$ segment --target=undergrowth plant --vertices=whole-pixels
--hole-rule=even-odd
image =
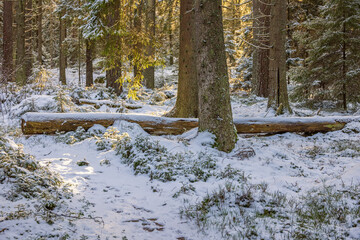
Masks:
[[[92,137],[90,133],[86,131],[83,127],[79,127],[75,130],[77,131],[71,131],[64,134],[59,133],[58,132],[55,140],[58,142],[61,142],[67,144],[74,144],[78,142],[80,142],[88,138]]]
[[[216,162],[211,156],[204,153],[194,154],[189,152],[174,154],[170,152],[158,142],[150,140],[148,137],[138,137],[130,144],[120,144],[116,149],[116,154],[120,155],[124,163],[132,167],[136,175],[137,174],[145,174],[149,175],[150,179],[157,179],[164,182],[169,181],[174,181],[183,177],[191,182],[202,181],[206,181],[210,176],[215,176]]]
[[[340,188],[336,188],[331,186],[324,186],[305,193],[298,199],[288,198],[281,192],[270,193],[265,186],[261,184],[251,184],[246,179],[243,183],[232,182],[228,182],[212,192],[207,194],[203,199],[194,204],[186,203],[180,211],[181,216],[195,222],[201,230],[205,230],[211,228],[221,232],[225,239],[346,239],[357,239],[355,235],[351,235],[350,230],[360,226],[360,185],[344,186]]]
[[[47,167],[43,166],[30,155],[24,153],[21,148],[11,140],[5,137],[0,137],[0,184],[5,184],[6,192],[3,193],[3,197],[10,201],[15,202],[21,199],[37,199],[37,203],[35,205],[26,207],[22,205],[18,205],[15,211],[1,213],[5,218],[7,220],[31,217],[36,216],[50,224],[51,224],[58,219],[57,211],[61,211],[64,204],[64,200],[72,197],[72,193],[69,188],[69,185],[65,184],[60,176],[49,170]]]

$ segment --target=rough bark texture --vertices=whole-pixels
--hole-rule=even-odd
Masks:
[[[86,87],[91,87],[93,84],[94,83],[93,78],[93,42],[92,42],[89,40],[85,40],[86,48]]]
[[[253,91],[255,95],[263,97],[269,97],[269,49],[270,42],[269,44],[270,11],[271,7],[269,4],[272,2],[269,0],[253,0],[253,32],[254,44],[258,47],[255,47],[253,54]]]
[[[269,71],[270,88],[268,106],[270,108],[279,109],[281,108],[289,112],[291,112],[288,99],[287,83],[286,78],[286,41],[287,9],[287,0],[273,0],[271,10],[270,33],[270,42],[271,46],[269,54],[270,61],[269,66]]]
[[[194,51],[194,33],[195,29],[193,28],[194,16],[194,11],[192,11],[194,4],[194,0],[180,0],[180,33],[179,66],[179,71],[178,88],[176,104],[174,108],[166,115],[172,117],[181,117],[185,118],[192,117],[198,117],[198,84],[197,77],[195,56]]]
[[[146,0],[146,27],[148,31],[150,42],[146,48],[146,55],[150,57],[154,58],[155,53],[154,44],[153,46],[155,39],[155,29],[156,11],[155,0]],[[144,84],[147,88],[153,89],[155,86],[155,67],[151,66],[143,70]]]
[[[195,36],[196,62],[199,91],[199,131],[208,131],[212,133],[216,136],[216,142],[219,150],[229,152],[234,148],[237,138],[233,123],[231,106],[229,92],[229,83],[224,42],[221,0],[195,0]]]
[[[60,71],[59,78],[61,84],[66,85],[66,60],[65,45],[64,41],[66,36],[66,31],[65,20],[63,19],[62,18],[64,14],[65,13],[61,12],[59,18],[60,24],[59,41],[60,47],[59,45],[60,50],[59,63],[59,73]]]
[[[14,72],[13,65],[13,26],[12,28],[13,20],[13,2],[8,0],[4,0],[3,13],[3,62],[2,69],[3,77],[6,82],[11,82],[13,77],[13,70]]]
[[[16,6],[16,24],[17,28],[16,45],[16,81],[18,85],[25,85],[26,81],[26,74],[24,60],[25,62],[25,0],[18,0],[18,2]]]
[[[74,131],[81,126],[87,129],[91,127],[95,124],[99,124],[107,127],[112,125],[115,120],[123,120],[138,124],[147,132],[154,135],[160,135],[181,134],[188,130],[197,127],[198,123],[197,119],[185,119],[163,118],[151,116],[143,116],[127,114],[108,114],[102,116],[96,113],[74,114],[69,113],[61,114],[48,114],[40,121],[38,115],[45,115],[41,113],[26,113],[22,120],[22,130],[24,134],[53,134],[59,131]],[[310,133],[334,131],[341,130],[348,122],[355,121],[360,121],[359,117],[333,117],[329,118],[285,118],[281,119],[277,118],[270,118],[266,119],[260,118],[252,118],[234,119],[236,129],[239,134],[262,134],[266,133],[271,134],[290,132],[301,132]]]

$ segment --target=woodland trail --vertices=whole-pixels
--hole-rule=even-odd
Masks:
[[[179,216],[179,202],[169,196],[174,185],[163,185],[159,182],[150,182],[147,176],[135,176],[129,167],[121,163],[119,157],[107,152],[98,152],[94,146],[88,140],[72,145],[56,144],[51,136],[35,136],[23,141],[25,151],[32,154],[41,162],[60,174],[66,182],[71,183],[74,194],[73,203],[79,205],[75,208],[84,212],[84,216],[97,219],[98,221],[87,219],[74,221],[79,232],[84,232],[88,236],[98,236],[102,239],[112,238],[137,239],[201,239],[194,226],[190,226],[185,220],[181,220]],[[78,166],[79,161],[87,162],[88,166]]]

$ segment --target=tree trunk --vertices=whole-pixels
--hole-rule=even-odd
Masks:
[[[12,81],[14,69],[13,68],[13,25],[12,27],[13,21],[13,2],[10,0],[6,0],[4,1],[3,12],[3,67],[2,69],[3,77],[6,82],[10,82]]]
[[[86,87],[90,87],[94,84],[93,79],[93,42],[90,40],[86,39],[85,41],[86,47]]]
[[[80,28],[80,24],[79,26],[78,33],[78,76],[79,86],[81,86],[81,51],[82,45],[81,47],[82,43],[82,32]]]
[[[176,104],[174,108],[166,116],[173,117],[181,117],[185,118],[192,117],[198,117],[198,86],[196,66],[194,47],[195,30],[193,26],[194,20],[194,11],[192,11],[194,4],[194,0],[180,0],[180,34],[179,65],[179,69],[178,90]]]
[[[17,5],[16,8],[16,22],[17,26],[16,47],[16,80],[17,84],[21,86],[26,84],[26,74],[24,60],[25,62],[25,0],[19,0]]]
[[[121,77],[121,66],[119,62],[115,67],[111,69],[106,71],[106,76],[107,82],[106,87],[109,88],[109,87],[113,88],[116,94],[117,95],[119,96],[122,92],[122,86],[120,86],[119,80]]]
[[[287,9],[287,0],[273,0],[271,10],[270,33],[270,44],[271,46],[269,54],[270,61],[269,66],[269,76],[270,90],[269,95],[268,108],[272,108],[280,110],[276,114],[282,114],[282,109],[291,112],[290,105],[289,105],[287,88],[286,73],[286,41]]]
[[[135,56],[133,61],[134,67],[134,78],[138,78],[141,76],[140,63],[140,54],[141,56],[143,46],[142,45],[140,41],[137,41],[134,47],[135,52],[138,53],[138,56]],[[141,0],[138,4],[135,10],[134,23],[134,29],[135,29],[137,34],[140,34],[142,29],[141,19],[142,13],[143,4],[143,0]]]
[[[31,76],[32,72],[33,64],[33,23],[34,23],[32,15],[33,15],[33,4],[32,0],[26,0],[25,15],[25,63],[24,61],[25,66],[25,70],[26,78],[27,79]]]
[[[171,67],[174,63],[174,59],[173,54],[174,53],[173,48],[173,31],[172,27],[173,11],[173,4],[171,4],[169,8],[168,23],[168,27],[169,45],[170,50],[169,53],[170,55],[169,60],[169,64]],[[181,0],[180,3],[181,5]],[[180,17],[181,19],[181,16]]]
[[[60,24],[59,42],[60,46],[59,45],[60,50],[59,63],[59,72],[60,81],[62,85],[66,85],[66,60],[65,45],[64,41],[66,37],[66,31],[65,20],[61,18],[64,16],[64,12],[62,11],[59,18]]]
[[[271,6],[269,5],[271,1],[269,0],[253,0],[253,33],[254,43],[256,46],[253,53],[253,91],[255,95],[263,97],[268,97],[269,95],[269,42],[270,12]]]
[[[106,71],[106,87],[108,88],[110,87],[114,89],[115,93],[119,96],[122,92],[122,88],[119,81],[121,77],[121,68],[122,64],[117,58],[110,69]],[[111,8],[113,12],[108,16],[107,23],[109,27],[113,27],[119,20],[120,22],[120,16],[119,12],[120,8],[120,0],[114,0],[112,3],[112,8]],[[117,46],[111,46],[117,48],[121,47],[121,44],[119,40],[119,36],[115,35],[117,36],[108,36],[108,40],[112,43],[115,42]],[[112,37],[118,38],[114,41],[112,41]]]
[[[196,61],[199,89],[199,131],[208,131],[212,133],[216,136],[216,143],[220,151],[230,152],[235,146],[237,137],[233,122],[229,91],[229,82],[226,59],[224,40],[221,0],[195,0],[195,37]]]
[[[42,0],[37,0],[37,8],[38,12],[37,17],[37,60],[39,65],[42,65],[43,63],[42,54],[43,56],[42,47],[43,43],[42,32],[42,22],[43,8],[43,4]]]
[[[346,53],[346,31],[346,22],[345,24],[346,14],[344,10],[343,28],[343,32],[344,38],[342,42],[342,76],[343,80],[342,89],[343,107],[346,112],[347,110],[347,75],[346,77],[347,69],[346,62],[347,58]]]
[[[146,56],[147,56],[153,59],[155,58],[155,51],[154,47],[155,35],[155,29],[156,11],[155,0],[146,0],[146,26],[148,33],[148,34],[150,41],[146,48]],[[153,89],[155,86],[155,70],[154,66],[152,66],[145,68],[143,72],[144,80],[144,85],[148,88]]]

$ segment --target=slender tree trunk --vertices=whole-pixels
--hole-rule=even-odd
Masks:
[[[42,65],[43,63],[42,54],[43,56],[42,47],[43,43],[42,32],[42,24],[43,8],[43,4],[42,0],[37,0],[37,8],[38,12],[37,17],[37,60],[39,65]]]
[[[237,25],[237,13],[236,0],[232,0],[231,2],[232,6],[231,4],[232,11],[231,9],[232,14],[231,29],[232,36],[232,40],[235,40],[236,30],[236,29],[240,27],[240,26]]]
[[[169,52],[170,56],[169,57],[169,64],[171,67],[174,63],[173,50],[173,31],[172,26],[173,4],[170,5],[170,6],[168,18],[168,27],[169,45],[170,50]],[[180,3],[181,5],[181,2]],[[180,17],[181,19],[181,16]]]
[[[199,89],[199,131],[208,131],[212,133],[216,136],[216,143],[220,151],[230,152],[235,146],[237,136],[233,121],[229,90],[229,82],[226,59],[224,40],[221,0],[195,0],[195,19],[194,26],[196,30],[195,46],[196,52],[196,61]]]
[[[227,10],[230,12],[228,16],[229,16],[229,32],[231,33],[227,40],[229,44],[228,47],[231,50],[228,52],[226,52],[228,62],[230,67],[234,67],[236,63],[235,58],[235,50],[236,52],[235,48],[236,44],[235,45],[236,37],[236,29],[241,29],[241,24],[237,25],[236,22],[237,9],[236,8],[236,1],[234,0],[230,0],[229,7],[231,9]]]
[[[86,48],[86,87],[91,87],[93,84],[93,51],[94,47],[93,46],[93,42],[87,39],[85,40]]]
[[[180,31],[179,68],[178,91],[176,103],[174,109],[169,112],[166,116],[189,118],[194,117],[194,118],[198,117],[198,86],[196,66],[194,47],[194,43],[195,31],[193,24],[194,24],[194,11],[192,10],[194,5],[195,0],[180,0]]]
[[[107,80],[106,87],[110,87],[114,89],[115,93],[119,96],[120,95],[122,91],[122,87],[120,85],[119,80],[121,77],[121,62],[117,59],[112,67],[111,65],[112,68],[106,71],[106,78]],[[112,5],[113,12],[112,14],[108,16],[108,26],[112,27],[113,26],[120,20],[120,15],[119,11],[121,6],[120,5],[120,0],[113,0]],[[114,46],[120,48],[121,44],[120,40],[118,36],[115,36],[118,39],[115,40],[117,46]],[[108,36],[108,41],[113,42],[111,38],[114,37],[114,36]]]
[[[66,31],[65,20],[61,18],[64,16],[64,13],[62,12],[61,11],[59,20],[60,22],[59,45],[60,43],[59,49],[60,47],[59,65],[60,79],[61,84],[66,85],[66,60],[65,45],[64,41],[66,37]]]
[[[10,0],[6,0],[4,1],[3,12],[3,70],[2,68],[3,77],[6,82],[10,82],[12,81],[14,69],[13,68],[13,28],[12,23],[13,25],[13,2]]]
[[[33,4],[32,0],[26,0],[25,15],[25,60],[24,65],[25,63],[25,68],[26,78],[27,78],[32,75],[33,61],[33,52],[32,54],[33,48],[33,42],[34,44],[33,37],[33,23],[34,23],[32,15],[33,15]]]
[[[344,40],[343,42],[343,47],[342,58],[343,62],[342,71],[343,82],[342,87],[342,91],[343,105],[345,112],[347,109],[347,103],[346,92],[347,94],[346,85],[346,71],[347,73],[346,66],[346,44]],[[345,23],[344,25],[344,31],[345,29]]]
[[[254,42],[257,47],[254,49],[253,56],[253,91],[255,95],[263,97],[268,97],[269,95],[269,38],[270,16],[269,18],[271,8],[270,4],[271,0],[253,0],[253,32]]]
[[[51,31],[51,35],[50,36],[51,40],[49,41],[50,43],[50,47],[49,51],[50,57],[50,66],[51,68],[55,68],[58,67],[58,61],[55,60],[56,56],[56,51],[55,51],[59,46],[57,45],[57,41],[54,40],[57,39],[59,35],[58,31],[53,31],[55,30]],[[58,23],[54,21],[51,21],[51,23],[49,23],[50,28],[55,29],[58,25]]]
[[[278,110],[277,113],[280,114],[284,110],[291,112],[290,105],[289,105],[287,88],[286,73],[286,35],[287,13],[287,0],[273,0],[271,10],[270,33],[270,42],[271,46],[269,54],[270,61],[269,66],[269,70],[270,90],[269,95],[268,108],[273,108]]]
[[[16,22],[17,26],[16,47],[16,81],[18,85],[25,85],[27,79],[26,78],[25,63],[24,65],[25,57],[25,0],[19,0],[17,5],[16,6]]]
[[[140,41],[137,41],[135,45],[134,44],[135,52],[139,54],[138,55],[133,57],[134,71],[134,78],[139,78],[141,74],[140,65],[140,61],[139,57],[141,54],[143,46],[142,45]],[[140,33],[142,29],[141,18],[142,14],[143,2],[142,0],[138,3],[136,10],[135,8],[134,26],[136,33]]]
[[[82,36],[82,32],[80,28],[80,27],[79,25],[78,36],[78,75],[79,87],[81,84],[81,50]]]
[[[155,16],[156,11],[155,0],[146,0],[146,27],[148,31],[150,42],[146,48],[146,55],[151,58],[154,58],[155,52],[154,46],[155,36],[155,26],[156,14]],[[144,82],[145,86],[148,88],[153,89],[155,86],[155,67],[151,66],[143,70]]]
[[[344,12],[343,27],[343,31],[344,37],[342,45],[342,76],[343,80],[342,89],[343,107],[346,112],[347,108],[347,88],[346,84],[347,80],[346,73],[347,72],[346,61],[347,57],[346,56],[346,40],[345,42],[346,34],[346,26],[345,22],[346,16]]]

